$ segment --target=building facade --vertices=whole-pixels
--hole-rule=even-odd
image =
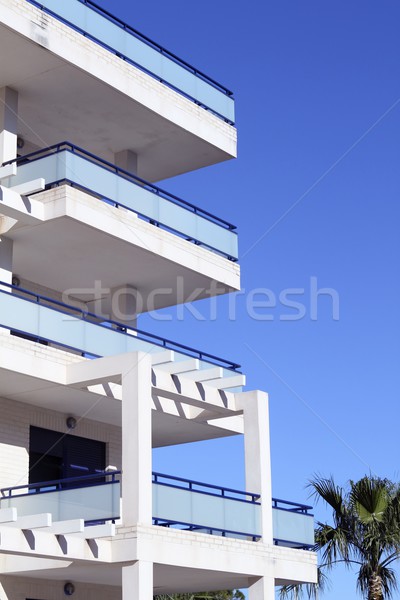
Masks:
[[[203,298],[240,289],[237,232],[232,224],[169,193],[154,182],[236,157],[233,93],[87,0],[0,0],[0,207],[0,600],[57,600],[72,594],[76,600],[131,599],[149,600],[156,594],[247,587],[250,600],[273,599],[276,584],[316,581],[316,559],[311,551],[313,520],[308,507],[271,498],[268,397],[261,391],[244,391],[245,378],[237,364],[138,329],[137,314],[183,302],[197,289],[204,289]],[[232,490],[196,481],[196,464],[190,481],[175,476],[173,464],[169,474],[152,472],[152,448],[224,437],[244,434],[246,491]]]

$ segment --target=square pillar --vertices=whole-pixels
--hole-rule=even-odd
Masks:
[[[18,93],[10,88],[5,87],[0,89],[0,165],[7,161],[12,160],[17,157],[17,137],[18,115]]]
[[[138,167],[138,157],[136,153],[131,150],[127,149],[128,150],[123,150],[114,154],[114,161],[115,165],[127,171],[132,174],[137,175]]]
[[[254,581],[249,587],[248,590],[248,596],[249,600],[275,600],[275,590],[274,579],[271,577],[262,577]]]
[[[12,283],[12,275],[13,253],[13,240],[7,238],[1,235],[0,240],[0,281],[10,284]],[[3,287],[7,291],[11,291],[8,287]]]
[[[135,563],[128,565],[122,567],[122,600],[153,600],[153,563],[145,561],[136,561]]]
[[[261,498],[261,529],[262,543],[273,544],[272,517],[272,499],[270,453],[270,446],[268,400],[268,396],[265,392],[257,391],[235,393],[236,406],[238,410],[243,410],[244,424],[244,441],[246,481],[246,491],[259,494]]]
[[[151,384],[151,356],[143,352],[137,352],[133,357],[131,367],[122,374],[122,522],[124,526],[134,526],[138,523],[146,525],[152,525],[152,424],[151,415],[152,407]]]

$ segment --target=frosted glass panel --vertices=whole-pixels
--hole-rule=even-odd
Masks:
[[[273,508],[273,535],[274,539],[286,542],[290,542],[295,544],[306,545],[310,546],[314,544],[314,520],[312,515],[308,515],[296,512]]]
[[[23,516],[44,513],[52,513],[53,522],[74,519],[82,519],[89,521],[116,519],[120,517],[120,482],[110,484],[96,485],[85,487],[29,494],[0,499],[0,508],[16,507],[18,516]]]
[[[176,62],[167,55],[161,53],[156,49],[150,46],[127,30],[122,29],[119,25],[78,0],[61,1],[57,0],[40,0],[40,4],[73,26],[95,38],[98,42],[110,49],[119,53],[134,63],[172,86],[191,98],[199,102],[228,120],[234,123],[234,99],[194,73]]]
[[[74,153],[69,150],[64,150],[18,166],[17,175],[6,183],[15,186],[41,177],[45,179],[46,185],[64,180],[72,182],[91,191],[99,197],[103,197],[122,205],[190,239],[196,240],[216,250],[234,258],[238,258],[238,242],[236,233],[180,205],[176,204],[165,198],[89,160],[78,153]]]
[[[255,536],[260,535],[260,506],[256,504],[197,492],[153,483],[153,517],[179,523],[191,524],[203,528],[213,528]]]

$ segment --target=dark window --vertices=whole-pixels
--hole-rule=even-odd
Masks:
[[[30,430],[29,469],[29,483],[37,483],[95,474],[105,469],[105,443],[69,434],[65,434],[31,426]]]

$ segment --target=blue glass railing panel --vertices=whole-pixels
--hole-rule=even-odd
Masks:
[[[17,185],[40,177],[44,178],[47,185],[65,180],[73,183],[85,189],[98,196],[125,207],[147,218],[163,225],[168,229],[188,238],[196,240],[207,247],[234,259],[238,258],[238,236],[235,232],[181,205],[168,200],[151,189],[146,188],[133,180],[124,177],[72,150],[65,149],[18,165],[17,175],[8,181],[9,185]]]
[[[25,333],[30,336],[84,352],[90,355],[107,356],[134,351],[141,351],[149,353],[160,352],[160,347],[156,345],[122,333],[109,327],[87,321],[69,314],[17,297],[13,294],[0,291],[0,326]]]
[[[314,519],[312,515],[302,513],[283,509],[273,508],[273,538],[283,545],[300,546],[309,547],[314,545]]]
[[[200,528],[231,532],[251,536],[260,536],[260,505],[255,503],[239,501],[234,499],[172,487],[160,484],[153,483],[153,518],[172,522],[192,524]]]
[[[221,366],[225,375],[236,372],[240,365],[199,350],[188,347],[144,331],[130,328],[113,321],[105,321],[91,313],[87,313],[78,308],[38,295],[18,287],[0,282],[0,327],[7,329],[42,342],[46,342],[77,351],[90,357],[108,356],[128,352],[140,351],[148,353],[158,353],[165,349],[173,350],[175,362],[187,360],[188,356],[199,359],[199,369],[209,368],[210,364]]]
[[[51,11],[54,15],[106,47],[122,56],[163,82],[169,85],[194,101],[202,105],[233,124],[235,119],[234,110],[234,101],[229,92],[188,65],[166,52],[155,44],[146,42],[144,38],[136,37],[135,33],[129,26],[125,29],[93,4],[85,4],[80,0],[69,0],[65,3],[58,0],[28,0],[33,4]]]
[[[120,515],[120,482],[109,483],[64,489],[52,490],[50,485],[47,491],[43,490],[40,494],[30,489],[30,493],[2,498],[0,500],[0,508],[16,508],[18,516],[24,516],[45,513],[51,513],[53,521],[60,521],[74,519],[82,519],[86,521],[116,520]]]

